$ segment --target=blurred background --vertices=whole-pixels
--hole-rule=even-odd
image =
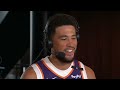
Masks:
[[[64,13],[69,14],[75,17],[78,21],[80,28],[80,38],[77,51],[76,58],[81,61],[86,65],[90,67],[94,70],[97,79],[119,79],[120,77],[120,56],[120,39],[120,11],[0,11],[0,78],[3,79],[19,79],[21,75],[25,69],[27,67],[32,63],[38,60],[39,60],[47,54],[50,54],[45,50],[43,50],[43,31],[48,18],[52,15],[58,13]]]

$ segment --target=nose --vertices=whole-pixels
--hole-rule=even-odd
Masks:
[[[72,39],[69,38],[67,41],[67,46],[73,46],[73,42],[74,43]]]

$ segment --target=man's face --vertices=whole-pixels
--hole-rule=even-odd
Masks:
[[[76,32],[75,27],[74,27],[71,25],[62,25],[64,26],[60,26],[56,28],[56,31],[52,39],[53,44],[53,48],[51,48],[55,51],[53,52],[64,52],[65,54],[65,62],[72,62],[74,57],[75,52],[77,47],[77,43]]]

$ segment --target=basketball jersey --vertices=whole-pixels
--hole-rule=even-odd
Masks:
[[[46,57],[41,60],[40,60],[34,64],[30,65],[32,66],[34,71],[35,71],[37,78],[38,79],[87,79],[87,76],[86,71],[84,66],[80,61],[74,60],[71,64],[69,68],[65,70],[61,70],[57,68],[52,64],[48,58],[48,56]]]

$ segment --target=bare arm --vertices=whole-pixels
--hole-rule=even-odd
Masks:
[[[31,66],[30,67],[29,66],[23,74],[22,74],[20,79],[37,79],[36,73],[35,72]]]
[[[94,72],[90,67],[86,66],[85,67],[88,79],[96,79],[96,77]]]

